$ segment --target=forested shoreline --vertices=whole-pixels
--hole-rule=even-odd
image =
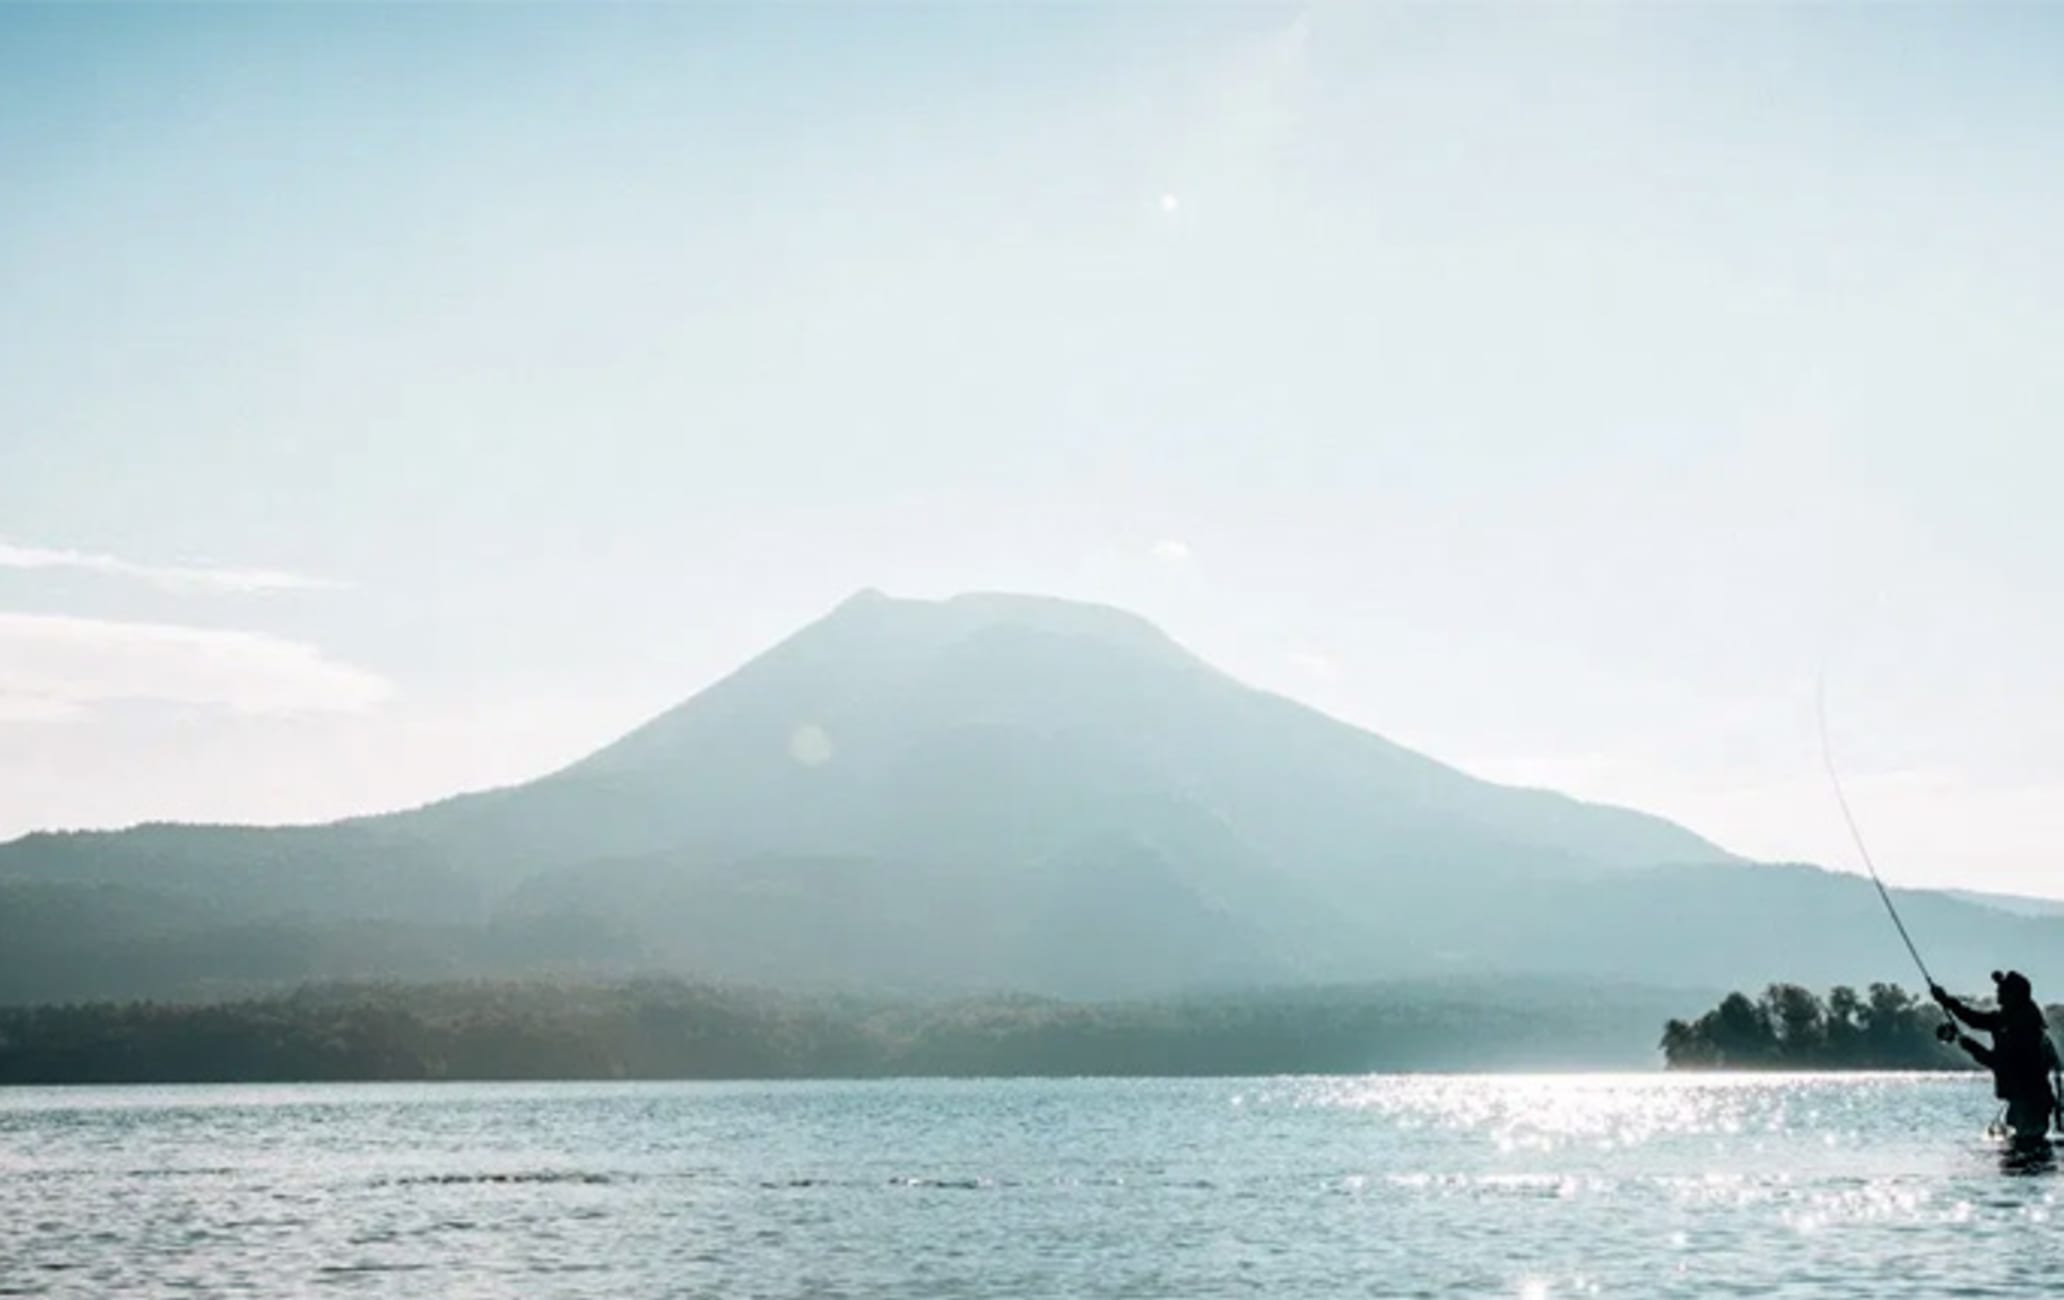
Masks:
[[[182,1003],[136,1001],[0,1008],[0,1084],[400,1080],[689,1079],[934,1076],[1195,1075],[1639,1067],[1659,1048],[1668,1069],[1973,1069],[1967,1055],[1935,1038],[1941,1010],[1895,984],[1832,988],[1825,997],[1795,984],[1773,984],[1754,997],[1735,991],[1695,1020],[1669,1019],[1659,1044],[1643,1044],[1637,1026],[1661,1010],[1655,990],[1581,990],[1542,983],[1503,991],[1426,982],[1091,1003],[1005,995],[951,999],[804,996],[659,978],[601,983],[507,982],[332,984],[237,1001]]]
[[[1065,1075],[1222,1075],[1638,1066],[1654,1052],[1639,1029],[1668,1004],[1656,990],[1590,990],[1584,995],[1542,983],[1519,995],[1422,983],[1103,1003],[1074,1003],[1027,997],[912,1000],[790,995],[656,979],[601,984],[491,983],[331,985],[263,998],[213,1003],[104,1002],[0,1009],[0,1084],[473,1079],[642,1079]]]
[[[1848,986],[1834,986],[1824,998],[1797,984],[1776,983],[1755,997],[1736,991],[1694,1021],[1668,1020],[1659,1045],[1670,1069],[1764,1069],[1965,1070],[1977,1068],[1967,1053],[1935,1036],[1947,1017],[1937,1006],[1894,983],[1872,983],[1863,994]],[[2064,1008],[2050,1008],[2047,1015],[2057,1024]]]

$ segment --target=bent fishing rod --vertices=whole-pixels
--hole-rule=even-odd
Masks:
[[[1832,754],[1827,723],[1825,677],[1824,672],[1817,681],[1816,700],[1819,733],[1824,767],[1831,783],[1836,800],[1853,843],[1866,868],[1886,911],[1917,968],[1930,989],[1937,987],[1877,870],[1849,804]]]

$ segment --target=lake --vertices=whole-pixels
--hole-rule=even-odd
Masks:
[[[1996,1108],[1979,1077],[1628,1075],[714,1084],[406,1085],[24,1089],[0,1092],[0,1293],[56,1296],[732,1297],[1691,1296],[2027,1296],[2064,1287],[2064,1239],[2052,1221],[2059,1179],[2009,1160],[1982,1135]]]

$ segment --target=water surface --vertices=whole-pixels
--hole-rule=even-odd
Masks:
[[[1021,1081],[113,1088],[0,1090],[0,1293],[56,1296],[737,1297],[1693,1296],[2027,1296],[2064,1289],[2064,1246],[2052,1221],[2058,1179],[2007,1159],[1981,1136],[1994,1107],[1981,1080],[1892,1076],[1674,1077],[1640,1076]]]

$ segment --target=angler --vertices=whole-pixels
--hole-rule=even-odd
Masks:
[[[2006,1104],[2006,1126],[2015,1142],[2039,1142],[2045,1138],[2059,1106],[2059,1091],[2052,1080],[2063,1067],[2028,978],[2016,971],[1991,973],[1996,989],[1997,1010],[1974,1009],[1931,981],[1930,994],[1954,1021],[1988,1033],[1992,1040],[1990,1047],[1956,1031],[1954,1023],[1943,1025],[1940,1032],[1944,1041],[1954,1041],[1994,1075],[1995,1096]]]

